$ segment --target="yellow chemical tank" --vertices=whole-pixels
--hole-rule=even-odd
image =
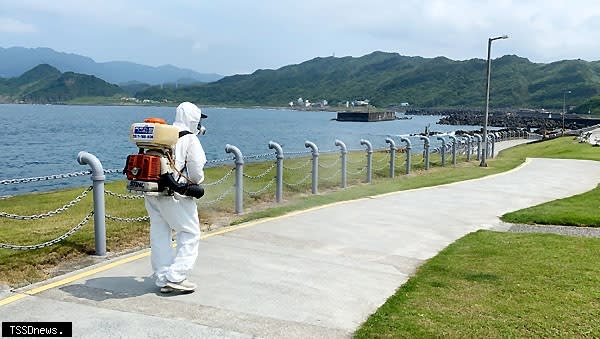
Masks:
[[[150,148],[157,147],[162,148],[174,146],[177,141],[179,135],[179,131],[177,127],[167,124],[164,120],[156,118],[148,118],[142,123],[135,123],[131,125],[130,132],[130,141],[141,148]]]

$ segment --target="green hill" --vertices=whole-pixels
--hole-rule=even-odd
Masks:
[[[19,102],[45,104],[48,103],[65,103],[76,98],[87,97],[108,97],[125,94],[117,85],[110,84],[94,76],[87,75],[70,72],[62,73],[55,68],[47,64],[43,64],[35,67],[16,78],[4,79],[0,80],[0,101],[5,102]]]
[[[178,102],[186,100],[206,105],[250,105],[283,106],[301,97],[312,102],[327,100],[331,106],[358,99],[369,99],[372,105],[386,107],[406,102],[415,107],[448,107],[481,109],[484,105],[484,94],[486,61],[481,59],[455,61],[444,57],[428,58],[403,56],[395,53],[375,52],[361,57],[334,57],[316,58],[299,64],[286,66],[276,70],[258,70],[251,74],[230,76],[209,84],[181,84],[177,86],[149,86],[144,84],[127,84],[127,91],[94,76],[68,72],[62,73],[50,65],[40,65],[16,78],[0,79],[0,102],[63,103],[73,101],[84,102],[90,97],[132,96],[133,90],[137,99]],[[510,55],[493,60],[490,104],[491,108],[542,108],[561,111],[563,106],[563,96],[566,91],[572,91],[566,97],[566,106],[576,107],[573,111],[580,113],[600,113],[600,99],[593,97],[600,96],[600,61],[565,60],[547,64],[530,62],[527,58]]]
[[[251,74],[230,76],[209,84],[177,89],[166,89],[155,86],[137,93],[137,98],[158,100],[167,99],[175,101],[189,100],[204,104],[229,104],[282,106],[301,97],[314,102],[324,99],[333,104],[358,99],[370,99],[373,104],[380,107],[406,102],[414,106],[429,107],[483,107],[486,70],[486,61],[481,59],[456,61],[441,57],[435,58],[407,57],[395,53],[376,52],[358,58],[348,57],[339,58],[331,57],[313,59],[300,64],[286,66],[276,70],[259,70]],[[490,92],[490,106],[495,107],[525,107],[555,109],[562,109],[564,91],[571,90],[567,105],[577,105],[600,93],[600,62],[590,62],[579,60],[566,60],[548,64],[534,63],[525,58],[509,55],[492,61],[492,80]]]
[[[576,107],[573,111],[584,114],[588,113],[598,115],[600,115],[600,96],[594,96],[580,105]]]

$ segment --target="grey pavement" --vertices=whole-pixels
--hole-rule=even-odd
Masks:
[[[454,241],[473,231],[501,227],[498,217],[507,212],[592,190],[600,181],[600,162],[546,159],[529,159],[524,165],[507,173],[446,185],[400,192],[336,204],[246,225],[230,232],[202,239],[199,260],[189,278],[200,286],[194,294],[160,295],[149,277],[151,273],[149,257],[144,257],[24,298],[0,307],[0,321],[72,321],[74,338],[155,338],[168,337],[225,338],[329,338],[348,337],[413,274],[418,266]],[[523,141],[498,143],[497,150]],[[0,301],[12,292],[0,292]]]

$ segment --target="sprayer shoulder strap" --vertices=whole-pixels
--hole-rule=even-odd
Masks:
[[[186,170],[187,164],[187,159],[184,164],[184,167],[179,171],[180,170],[176,171],[179,173],[178,181],[182,176],[187,179],[185,180],[191,181],[182,173]],[[184,136],[189,134],[193,134],[192,132],[188,131],[180,131],[178,137],[180,138]]]

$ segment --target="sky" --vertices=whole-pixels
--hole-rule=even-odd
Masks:
[[[0,47],[48,47],[60,52],[73,53],[90,57],[97,62],[128,61],[153,66],[169,64],[203,73],[217,73],[222,75],[247,74],[259,69],[274,69],[320,57],[362,56],[375,51],[393,52],[408,56],[436,57],[444,56],[454,60],[486,59],[488,38],[507,34],[510,39],[494,41],[492,45],[492,59],[511,53],[535,62],[546,63],[567,59],[600,60],[600,0],[572,0],[568,1],[548,0],[446,0],[345,0],[181,0],[159,1],[110,0],[96,1],[66,0],[0,0]]]

